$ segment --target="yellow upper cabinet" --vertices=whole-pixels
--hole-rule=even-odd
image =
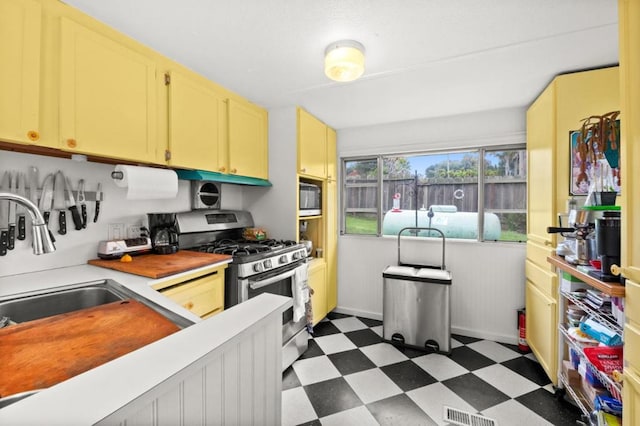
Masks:
[[[168,127],[169,131],[168,146],[170,155],[168,161],[169,165],[179,167],[224,172],[223,164],[220,160],[218,151],[220,144],[225,143],[226,130],[225,115],[225,97],[212,84],[208,84],[185,74],[175,71],[170,71],[165,77],[168,90]]]
[[[327,129],[327,179],[332,180],[337,180],[337,138],[336,131],[328,126]]]
[[[297,108],[298,120],[298,174],[324,179],[327,177],[327,126],[322,122],[301,108]]]
[[[268,179],[268,116],[266,110],[248,102],[234,99],[228,99],[228,173],[238,175],[263,179]]]
[[[40,124],[39,117],[40,95],[41,20],[42,16],[41,7],[38,2],[30,0],[0,0],[0,139],[12,142],[23,143],[36,143],[40,138]]]
[[[148,162],[158,162],[156,147],[156,114],[156,61],[94,30],[63,17],[61,21],[60,60],[60,128],[61,148],[81,153]]]

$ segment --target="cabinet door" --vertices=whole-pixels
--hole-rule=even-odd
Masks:
[[[558,222],[555,216],[554,201],[555,193],[554,189],[556,168],[555,163],[555,105],[554,88],[553,83],[539,96],[527,112],[527,171],[528,177],[527,192],[527,227],[528,239],[542,244],[552,242],[555,237],[546,232],[547,226],[553,226]]]
[[[624,276],[640,283],[640,215],[640,170],[637,165],[640,161],[640,106],[637,102],[640,98],[640,3],[629,0],[620,0],[618,4],[619,13],[620,49],[621,122],[621,149],[623,154],[620,158],[621,166],[621,196],[619,200],[622,207],[621,260]],[[629,310],[640,311],[640,304],[631,306]]]
[[[224,306],[224,273],[216,273],[184,283],[175,285],[162,290],[161,293],[195,314],[202,317],[208,317],[213,315],[222,311]]]
[[[298,173],[323,179],[327,177],[327,126],[309,113],[298,107]]]
[[[313,318],[313,324],[315,325],[325,317],[328,311],[327,308],[326,272],[326,267],[324,262],[316,262],[309,267],[308,285],[313,289],[314,293],[311,298],[312,302]]]
[[[526,285],[526,337],[529,346],[553,383],[557,385],[557,360],[557,346],[558,342],[557,335],[557,304],[555,300],[542,293],[534,284],[527,280]]]
[[[220,143],[226,143],[224,139],[226,123],[224,119],[225,100],[223,95],[217,92],[212,85],[207,85],[178,72],[172,71],[169,75],[168,85],[169,119],[169,145],[170,157],[169,164],[173,166],[219,172],[225,172],[219,163],[218,151]]]
[[[268,120],[266,110],[247,102],[242,102],[232,99],[228,99],[228,144],[229,168],[228,173],[263,179],[268,179]]]
[[[60,128],[61,148],[68,151],[147,162],[164,162],[163,158],[159,161],[156,150],[156,65],[154,61],[123,44],[119,43],[96,31],[63,17],[61,21],[60,64]]]
[[[640,424],[640,375],[634,370],[625,367],[624,372],[623,401],[623,426],[635,426]]]
[[[337,180],[337,139],[336,132],[334,129],[327,127],[327,179],[332,180]]]
[[[326,232],[324,254],[327,266],[327,312],[332,311],[337,305],[337,237],[338,233],[337,216],[337,183],[333,180],[328,180],[326,186],[326,197],[323,209],[323,215],[326,226]]]
[[[33,143],[39,141],[40,63],[40,55],[41,23],[42,18],[40,4],[30,0],[0,0],[0,65],[0,132],[0,139],[12,142],[25,143]]]

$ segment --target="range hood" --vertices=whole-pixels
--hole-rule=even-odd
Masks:
[[[209,181],[241,185],[260,186],[272,186],[270,181],[263,179],[236,175],[232,175],[214,172],[198,170],[176,170],[179,179],[188,180]]]

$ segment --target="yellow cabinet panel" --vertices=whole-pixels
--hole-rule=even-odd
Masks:
[[[214,86],[196,80],[173,70],[169,75],[168,93],[169,133],[169,150],[171,154],[169,162],[171,166],[222,172],[218,154],[219,144],[226,143],[224,139],[226,130],[225,111],[225,99],[224,95],[215,90]]]
[[[31,0],[0,0],[0,139],[11,142],[26,143],[38,143],[40,128],[39,114],[40,96],[40,49],[42,13],[39,3]]]
[[[337,219],[337,183],[331,179],[326,185],[326,196],[324,204],[324,210],[323,215],[326,226],[326,233],[324,249],[324,255],[327,266],[327,311],[330,312],[337,306],[337,240],[338,230]]]
[[[161,293],[195,314],[202,317],[209,316],[213,313],[217,313],[222,311],[224,307],[224,272],[212,274],[183,283],[174,285],[160,290]]]
[[[164,157],[159,161],[156,150],[156,126],[157,120],[156,87],[156,63],[150,58],[94,30],[83,26],[62,16],[60,24],[61,35],[60,46],[60,148],[68,151],[122,159],[164,163]]]
[[[636,369],[624,368],[624,375],[623,398],[623,426],[636,426],[640,424],[640,376]]]
[[[557,274],[544,269],[527,259],[525,261],[525,273],[527,280],[533,284],[543,293],[552,299],[557,300],[558,289],[557,284]]]
[[[633,368],[638,371],[640,371],[640,324],[633,324],[626,322],[624,329],[624,359],[625,365]]]
[[[232,99],[228,99],[228,173],[263,179],[268,179],[268,120],[266,110],[247,102],[242,102]]]
[[[324,179],[327,175],[327,126],[316,118],[301,108],[297,108],[298,120],[298,173],[305,175]]]
[[[621,196],[618,203],[622,206],[621,260],[624,275],[640,284],[640,195],[640,169],[638,165],[640,159],[640,3],[632,0],[621,0],[618,2],[620,41],[620,72],[621,118]],[[640,303],[632,306],[633,311],[640,311]]]
[[[557,385],[557,364],[558,360],[557,349],[558,342],[557,319],[557,305],[556,301],[543,293],[533,284],[527,280],[526,285],[526,319],[527,343],[553,383]]]
[[[527,177],[528,181],[527,188],[528,197],[527,208],[527,214],[528,234],[543,240],[547,240],[553,238],[546,232],[547,226],[555,226],[557,219],[554,207],[556,167],[555,166],[555,97],[554,86],[550,85],[536,100],[527,112]]]
[[[336,131],[328,126],[327,129],[327,179],[332,180],[337,180],[337,138]]]
[[[313,323],[314,325],[321,321],[325,317],[328,312],[327,307],[326,271],[326,266],[324,262],[320,261],[314,261],[309,268],[308,284],[313,290],[313,294],[311,298],[312,302],[313,318]]]

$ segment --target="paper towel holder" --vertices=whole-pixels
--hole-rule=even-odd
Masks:
[[[123,180],[124,178],[124,173],[121,171],[112,171],[111,174],[111,178],[115,180]]]

